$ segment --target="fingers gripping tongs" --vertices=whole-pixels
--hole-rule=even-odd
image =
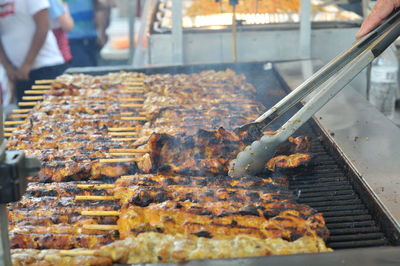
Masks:
[[[235,177],[258,174],[264,170],[266,161],[273,156],[278,145],[286,140],[332,98],[369,64],[387,48],[400,34],[400,11],[398,10],[391,15],[386,21],[365,37],[359,40],[348,49],[331,61],[308,79],[283,99],[253,122],[242,126],[235,130],[238,131],[260,132],[266,126],[286,112],[312,92],[316,91],[314,96],[292,117],[273,135],[265,135],[259,140],[254,142],[243,151],[238,154],[236,159],[231,162],[230,166],[229,175]]]

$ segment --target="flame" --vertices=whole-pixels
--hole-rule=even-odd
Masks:
[[[311,158],[311,155],[306,153],[295,153],[297,154],[287,155],[289,156],[283,155],[277,156],[271,159],[267,162],[267,168],[271,171],[275,171],[276,168],[292,168],[297,167],[306,162],[309,162]]]

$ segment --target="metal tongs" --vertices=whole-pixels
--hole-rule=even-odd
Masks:
[[[236,129],[235,132],[247,131],[251,134],[257,133],[261,134],[262,129],[268,125],[277,118],[285,113],[312,92],[316,91],[315,95],[294,115],[279,129],[272,135],[265,135],[259,140],[254,142],[237,155],[236,159],[231,162],[230,166],[229,175],[233,177],[239,177],[256,174],[262,172],[265,168],[266,161],[273,157],[278,146],[285,141],[331,99],[390,45],[400,34],[400,10],[397,10],[383,23],[367,35],[353,44],[350,48],[339,55],[323,67],[270,109],[253,122],[242,126]]]

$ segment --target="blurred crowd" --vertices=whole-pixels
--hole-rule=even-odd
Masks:
[[[61,74],[69,67],[84,67],[97,66],[98,62],[100,49],[104,46],[107,41],[106,29],[110,22],[110,16],[111,8],[115,6],[115,0],[0,0],[0,79],[2,102],[6,104],[21,101],[24,91],[30,89],[35,80],[46,79],[52,79]]]

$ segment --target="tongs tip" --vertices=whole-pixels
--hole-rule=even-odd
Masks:
[[[255,139],[258,139],[261,135],[262,137],[262,131],[263,127],[260,126],[258,122],[252,122],[240,126],[236,128],[233,130],[235,134],[240,135],[244,132],[247,132],[247,134]]]

